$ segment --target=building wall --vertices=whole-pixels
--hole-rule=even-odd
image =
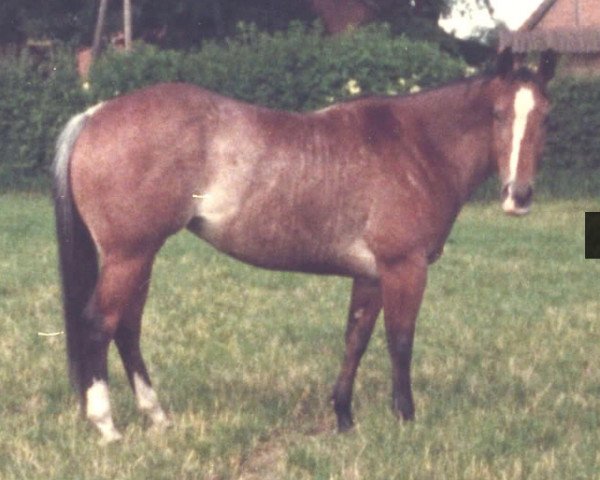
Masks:
[[[569,28],[576,27],[600,27],[600,4],[599,0],[557,0],[536,27],[536,29],[551,29],[565,27]]]
[[[579,28],[595,28],[600,29],[600,0],[557,0],[535,27],[534,31],[558,29],[564,28],[568,29]],[[586,76],[593,75],[600,75],[600,53],[591,53],[583,54],[562,54],[560,73],[564,75]]]
[[[597,0],[579,0],[580,6],[580,21],[582,27],[595,27],[600,28],[600,2]]]

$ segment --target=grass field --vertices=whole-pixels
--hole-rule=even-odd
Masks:
[[[529,218],[504,218],[497,203],[470,204],[459,218],[442,259],[430,269],[429,284],[417,328],[413,373],[417,420],[410,424],[397,424],[389,411],[389,364],[380,322],[358,375],[355,396],[356,431],[346,435],[334,435],[334,418],[328,399],[341,359],[350,280],[259,271],[224,258],[185,232],[170,240],[157,260],[144,326],[143,347],[159,396],[174,420],[173,429],[156,436],[137,412],[117,355],[111,353],[111,390],[116,423],[126,436],[120,444],[100,447],[97,433],[80,420],[75,399],[67,382],[63,336],[42,336],[38,333],[63,330],[56,269],[52,211],[48,198],[40,194],[6,193],[0,196],[0,479],[409,479],[600,479],[600,262],[583,260],[583,211],[600,209],[600,199],[548,200],[538,202]]]

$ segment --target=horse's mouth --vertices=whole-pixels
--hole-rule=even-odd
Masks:
[[[507,214],[517,216],[522,216],[527,214],[530,212],[533,194],[533,188],[529,185],[516,185],[512,182],[505,185],[502,190],[502,209]]]

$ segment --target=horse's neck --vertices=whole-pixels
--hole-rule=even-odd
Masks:
[[[467,200],[473,192],[490,174],[492,170],[491,158],[493,137],[492,132],[491,104],[487,91],[487,80],[479,79],[467,84],[448,87],[448,92],[441,88],[424,107],[422,111],[425,134],[436,146],[436,150],[441,153],[440,161],[446,163],[447,167],[444,171],[454,172],[453,181],[461,203]]]

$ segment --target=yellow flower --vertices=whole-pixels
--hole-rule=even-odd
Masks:
[[[361,88],[357,80],[353,79],[351,79],[346,83],[345,87],[346,91],[351,95],[357,95],[361,93]]]

